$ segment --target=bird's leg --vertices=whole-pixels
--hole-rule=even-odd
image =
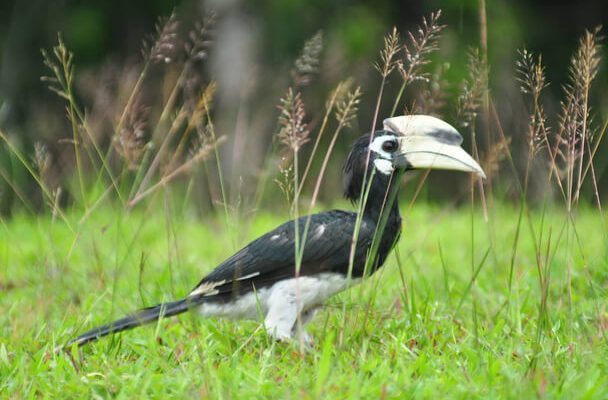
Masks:
[[[302,327],[303,327],[309,323],[313,318],[320,307],[313,307],[301,313],[301,323]]]
[[[298,303],[293,293],[285,290],[274,290],[268,298],[268,311],[264,321],[265,329],[269,335],[279,340],[290,340],[293,336],[293,328],[297,319],[298,307]]]
[[[313,317],[318,307],[309,305],[311,301],[307,300],[310,295],[302,285],[304,283],[294,280],[277,283],[272,289],[267,301],[267,312],[264,323],[268,334],[279,340],[288,340],[297,337],[308,345],[312,342],[310,337],[306,332],[304,327]]]
[[[313,343],[312,339],[306,330],[306,325],[311,321],[319,307],[313,307],[302,312],[300,316],[300,324],[296,319],[296,322],[292,328],[292,335],[298,337],[304,344],[311,347]]]

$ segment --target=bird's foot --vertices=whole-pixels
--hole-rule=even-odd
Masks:
[[[314,342],[311,336],[303,328],[298,332],[297,328],[289,332],[283,331],[276,329],[273,330],[267,329],[267,333],[275,340],[286,343],[295,344],[302,347],[307,350],[311,350],[314,346]]]
[[[284,329],[278,329],[278,327],[267,327],[266,330],[267,334],[274,339],[278,341],[284,342],[288,342],[292,340],[293,338],[292,332]]]
[[[303,329],[302,329],[300,333],[295,336],[295,338],[304,348],[309,349],[315,348],[314,347],[314,341],[312,337]]]

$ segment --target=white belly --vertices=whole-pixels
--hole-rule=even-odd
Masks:
[[[330,273],[325,273],[315,276],[307,276],[280,281],[269,287],[245,294],[236,299],[226,303],[210,303],[202,304],[199,308],[200,314],[204,316],[224,317],[236,319],[258,319],[266,317],[269,310],[280,309],[282,305],[295,301],[300,312],[320,306],[331,296],[347,288],[349,284],[348,280],[340,274]],[[350,279],[350,285],[357,283],[360,279]]]

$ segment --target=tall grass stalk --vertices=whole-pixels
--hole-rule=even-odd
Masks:
[[[351,83],[348,80],[340,82],[330,95],[325,105],[325,111],[321,125],[316,136],[315,142],[300,181],[299,187],[300,191],[296,192],[296,196],[299,196],[311,168],[322,137],[325,131],[327,124],[336,104],[340,97],[342,97],[344,92],[349,88]],[[333,137],[337,137],[336,133]],[[316,181],[320,182],[320,178]],[[326,158],[328,158],[326,153]]]
[[[40,188],[47,200],[51,204],[55,204],[56,199],[44,184],[41,178],[34,170],[26,158],[14,145],[2,130],[0,130],[0,137],[7,145],[10,151],[19,161],[36,182]],[[71,232],[75,232],[74,228],[62,210],[58,208],[56,211],[62,219]],[[11,187],[15,188],[15,193],[24,200],[26,207],[28,203],[25,199],[27,198],[23,192],[20,196],[20,191],[16,185],[12,184],[10,179],[7,175],[4,179],[11,184]]]
[[[351,121],[356,117],[361,94],[361,89],[358,87],[350,92],[340,96],[344,98],[337,101],[336,110],[336,117],[338,124],[333,133],[331,140],[325,153],[321,167],[316,180],[308,212],[303,233],[303,244],[306,241],[312,216],[312,212],[316,204],[324,176],[332,153],[340,133],[346,127],[350,126]],[[303,256],[303,248],[302,251],[296,253],[300,263]],[[300,193],[302,182],[298,188],[296,188],[296,193]]]
[[[73,149],[76,162],[78,180],[81,199],[86,210],[88,206],[88,201],[85,187],[83,166],[80,152],[82,148],[86,149],[92,166],[96,165],[95,157],[88,151],[88,147],[85,145],[84,138],[79,132],[81,127],[86,134],[95,151],[97,157],[101,163],[102,167],[97,169],[101,172],[103,171],[109,178],[114,188],[119,199],[122,201],[122,197],[115,178],[107,162],[107,158],[102,152],[87,123],[85,115],[78,105],[75,98],[73,85],[74,77],[74,72],[73,55],[66,47],[60,35],[58,35],[58,44],[53,49],[54,60],[44,49],[42,52],[44,63],[52,72],[54,76],[43,76],[41,80],[48,83],[48,88],[66,101],[68,105],[66,109],[72,132]]]
[[[428,81],[428,75],[422,71],[423,67],[430,63],[429,56],[438,49],[438,43],[441,33],[445,26],[438,23],[441,16],[441,9],[436,12],[431,13],[429,17],[423,17],[421,26],[419,26],[415,33],[408,32],[408,42],[399,47],[404,53],[403,59],[396,62],[395,64],[399,71],[402,78],[402,83],[393,104],[390,116],[395,116],[402,97],[407,87],[411,84],[417,81]]]

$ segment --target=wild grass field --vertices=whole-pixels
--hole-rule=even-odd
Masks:
[[[606,165],[604,138],[608,124],[592,84],[600,75],[603,36],[600,27],[582,32],[568,63],[567,79],[550,90],[542,52],[521,49],[512,53],[512,76],[491,74],[484,1],[479,2],[480,47],[462,53],[460,83],[446,84],[443,74],[450,65],[440,47],[456,39],[441,40],[446,29],[439,9],[404,34],[389,28],[375,60],[368,60],[363,84],[345,74],[320,79],[320,70],[341,53],[331,46],[324,52],[323,32],[314,33],[281,81],[271,74],[282,94],[271,101],[239,102],[227,111],[216,79],[202,66],[213,53],[216,14],[195,21],[176,11],[158,23],[156,35],[144,43],[142,61],[110,73],[114,89],[94,78],[95,102],[80,96],[75,57],[59,34],[56,46],[41,53],[48,74],[41,79],[59,98],[68,121],[58,137],[29,143],[16,133],[1,128],[0,206],[0,398],[339,398],[557,398],[608,399],[608,220],[602,206]],[[402,202],[403,234],[385,266],[360,284],[332,298],[311,323],[312,347],[270,339],[260,320],[240,322],[200,318],[192,312],[79,347],[62,347],[77,335],[143,307],[183,297],[209,272],[246,243],[289,219],[330,206],[363,210],[367,192],[353,205],[339,201],[340,166],[354,137],[380,128],[383,118],[424,113],[442,118],[457,126],[471,155],[481,164],[488,179],[441,178],[427,183],[428,170],[403,180],[408,200]],[[522,98],[504,108],[511,98],[492,88],[507,82]],[[40,138],[52,124],[43,121]],[[323,83],[313,91],[310,86],[315,79]],[[233,130],[225,120],[237,120]],[[441,191],[441,200],[428,195]]]
[[[47,215],[36,218],[22,214],[2,222],[0,229],[0,392],[3,398],[474,398],[605,398],[608,393],[608,241],[600,212],[583,206],[574,217],[576,230],[560,208],[532,209],[514,247],[519,210],[501,203],[489,208],[489,224],[479,210],[472,213],[470,207],[452,208],[424,204],[404,205],[404,231],[395,253],[377,274],[333,299],[314,319],[309,330],[314,339],[314,348],[301,352],[297,344],[272,341],[260,328],[261,321],[239,322],[200,318],[193,313],[104,339],[81,348],[56,353],[54,349],[79,333],[138,308],[185,295],[203,276],[241,245],[283,222],[287,216],[261,211],[248,227],[229,227],[221,217],[200,218],[180,209],[178,201],[168,201],[164,212],[138,211],[127,213],[107,206],[80,224],[77,212],[65,215],[72,227]],[[539,249],[530,235],[541,235]]]

